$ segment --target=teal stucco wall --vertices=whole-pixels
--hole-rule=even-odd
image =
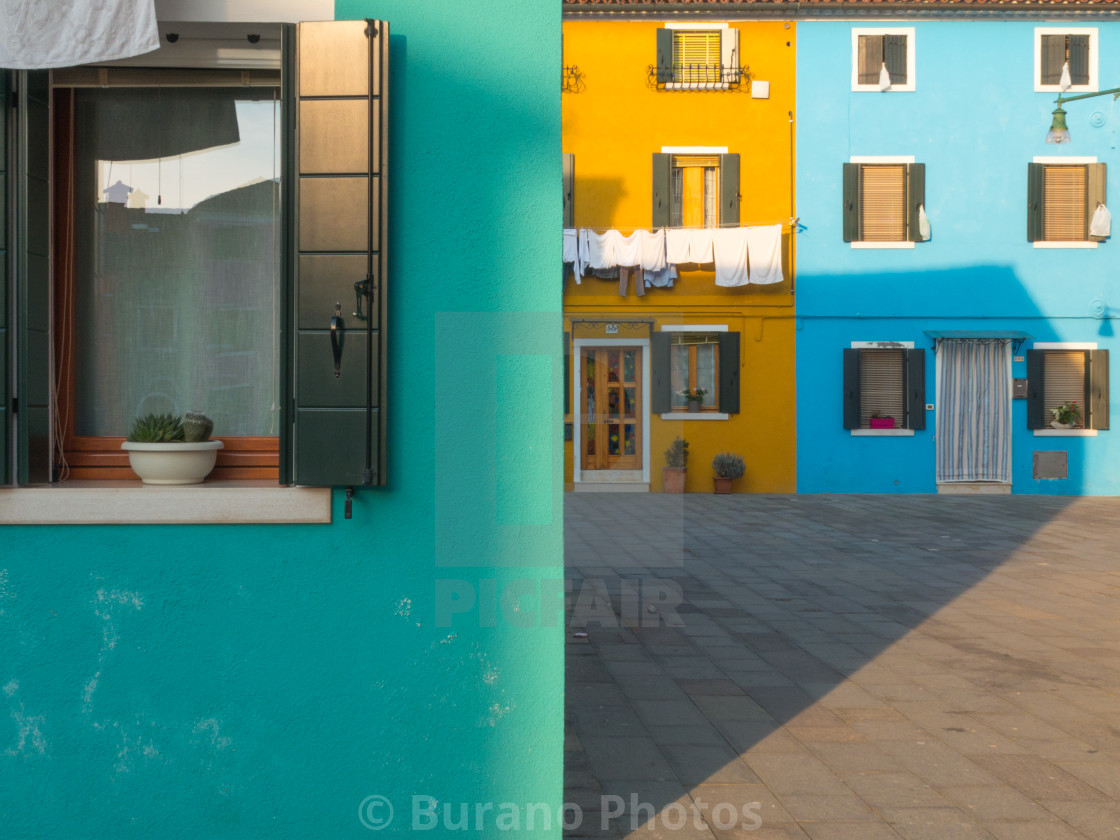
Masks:
[[[397,836],[412,833],[412,796],[438,799],[440,827],[431,828],[430,806],[418,825],[427,836],[497,836],[501,802],[518,806],[523,836],[559,837],[563,721],[562,528],[559,324],[560,5],[553,0],[476,0],[470,3],[339,2],[337,18],[376,16],[392,23],[389,490],[359,492],[352,521],[343,520],[341,492],[334,492],[334,524],[319,526],[113,526],[7,527],[0,535],[0,830],[5,838],[284,838]],[[362,824],[383,822],[389,809],[371,796],[384,796],[394,809],[392,824],[375,834]],[[471,808],[469,831],[451,830],[460,818],[460,802]]]

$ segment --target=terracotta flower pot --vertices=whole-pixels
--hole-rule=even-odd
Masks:
[[[714,486],[714,492],[717,494],[731,494],[731,486],[733,479],[725,477],[713,476]]]
[[[684,493],[685,483],[687,468],[681,467],[669,467],[667,466],[662,469],[663,475],[663,492],[667,493],[680,494]]]

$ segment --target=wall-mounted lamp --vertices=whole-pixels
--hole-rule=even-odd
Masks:
[[[1056,101],[1057,108],[1052,112],[1052,124],[1044,141],[1049,144],[1062,144],[1071,142],[1071,136],[1066,121],[1066,112],[1062,107],[1064,102],[1090,98],[1111,94],[1114,99],[1120,98],[1120,87],[1103,91],[1069,96],[1059,95]]]

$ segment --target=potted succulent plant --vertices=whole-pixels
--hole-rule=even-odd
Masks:
[[[1076,401],[1067,401],[1050,410],[1054,419],[1051,423],[1051,426],[1056,429],[1073,429],[1080,423],[1082,416],[1082,412]]]
[[[694,388],[687,388],[679,392],[687,399],[687,409],[689,413],[698,413],[701,409],[704,399],[709,390],[699,387]]]
[[[222,440],[209,440],[214,423],[202,413],[191,411],[180,417],[170,414],[149,414],[135,419],[126,441],[122,443],[122,449],[128,452],[130,466],[145,484],[175,485],[201,483],[214,467],[218,450],[223,448]]]
[[[688,449],[688,441],[678,435],[664,454],[666,464],[663,468],[663,485],[665,493],[680,494],[684,492],[684,488],[687,469]]]
[[[745,472],[745,464],[743,458],[733,453],[720,453],[713,458],[712,466],[715,473],[714,480],[714,492],[718,494],[727,494],[731,492],[731,484],[733,480],[742,476]]]
[[[896,425],[895,417],[891,416],[882,417],[879,411],[874,411],[869,418],[871,429],[894,429]]]

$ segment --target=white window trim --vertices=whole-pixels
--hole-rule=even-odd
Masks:
[[[667,324],[660,327],[660,332],[729,332],[729,325],[706,325],[702,324],[698,325],[684,324]]]
[[[730,414],[715,412],[704,412],[694,413],[674,411],[675,412],[663,413],[659,415],[661,420],[687,421],[696,420],[730,420]]]
[[[914,436],[915,430],[911,429],[897,429],[855,429],[849,430],[852,437],[909,437]]]
[[[915,27],[857,27],[852,29],[851,88],[852,92],[873,92],[877,93],[912,92],[916,90]],[[859,53],[858,40],[861,35],[885,35],[887,34],[907,36],[907,83],[903,85],[893,85],[886,91],[880,91],[878,84],[860,84],[858,60]]]
[[[720,23],[701,23],[668,21],[663,24],[664,29],[675,30],[710,31],[715,30],[723,31],[730,29],[730,24],[726,22]],[[698,85],[687,83],[677,83],[669,82],[664,85],[665,90],[725,90],[729,88],[729,84],[724,82],[715,82]],[[723,37],[721,33],[721,51],[723,43]]]
[[[696,413],[673,411],[659,414],[661,420],[730,420],[730,414],[717,412],[702,412]],[[729,332],[728,325],[702,325],[668,324],[660,327],[660,332],[679,333],[696,333]]]
[[[1060,85],[1045,85],[1041,83],[1041,36],[1051,34],[1060,34],[1089,35],[1089,80],[1087,84],[1071,86],[1066,93],[1093,92],[1098,91],[1099,81],[1098,68],[1099,48],[1098,28],[1072,25],[1057,27],[1034,27],[1034,72],[1033,79],[1035,92],[1061,93]]]
[[[1095,429],[1051,429],[1034,429],[1032,434],[1036,437],[1096,437],[1099,431]]]
[[[853,164],[912,164],[916,162],[914,155],[884,155],[880,156],[854,155],[849,157],[849,162]],[[888,241],[884,242],[874,241],[854,241],[849,243],[852,250],[911,250],[915,248],[916,243],[911,241]]]
[[[725,22],[720,23],[714,22],[699,23],[689,22],[666,21],[662,27],[666,29],[703,31],[720,30],[726,30],[730,28],[730,22]]]
[[[1100,243],[1096,241],[1088,240],[1084,241],[1036,241],[1031,244],[1036,249],[1044,250],[1049,249],[1072,250],[1097,249]],[[1098,163],[1098,158],[1094,156],[1034,156],[1031,161],[1038,164],[1059,165],[1082,165]]]
[[[661,146],[661,153],[670,154],[689,155],[712,154],[728,154],[728,146]]]
[[[915,155],[854,155],[849,157],[849,162],[855,164],[912,164],[916,162]]]
[[[850,341],[850,349],[914,349],[915,345],[914,341],[901,341],[882,340],[878,341]],[[903,428],[893,429],[849,429],[851,437],[913,437],[916,430]]]
[[[1030,349],[1041,350],[1098,350],[1098,342],[1039,342],[1035,341]],[[1094,429],[1062,429],[1047,428],[1032,430],[1035,437],[1096,437],[1098,430]]]

